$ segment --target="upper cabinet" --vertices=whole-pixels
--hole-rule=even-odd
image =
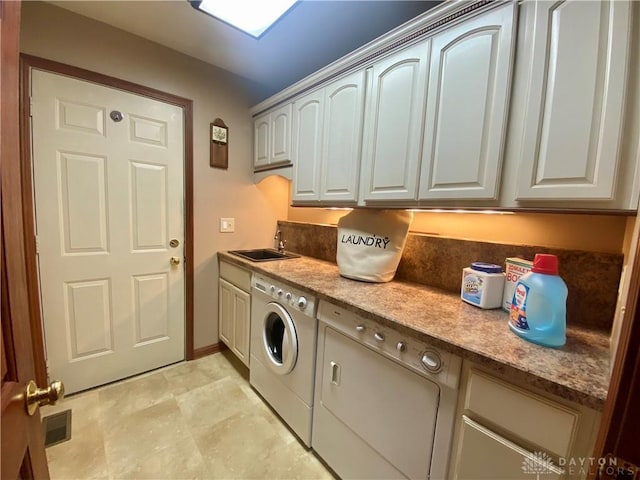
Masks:
[[[622,1],[585,2],[576,0],[554,2],[526,2],[523,6],[525,41],[518,53],[518,60],[524,70],[521,81],[526,83],[518,99],[524,107],[521,125],[511,130],[512,141],[520,148],[514,154],[519,160],[515,198],[519,201],[543,200],[554,201],[611,201],[621,208],[635,208],[621,197],[618,185],[626,160],[623,151],[623,128],[630,70],[632,2]]]
[[[416,200],[420,165],[420,151],[422,139],[423,123],[430,41],[424,41],[377,61],[371,69],[371,86],[368,92],[367,110],[363,142],[362,181],[363,197],[364,201],[379,200]]]
[[[510,90],[511,68],[513,60],[515,5],[511,4],[465,22],[436,35],[431,42],[431,55],[427,93],[427,103],[419,194],[420,200],[447,199],[497,199],[498,193]]]
[[[631,47],[640,44],[640,3],[626,0],[597,1],[567,0],[525,0],[504,2],[448,2],[292,86],[256,107],[269,112],[255,119],[255,164],[258,171],[293,161],[293,203],[297,205],[479,208],[609,210],[636,211],[640,194],[640,49]],[[269,111],[274,104],[285,105]]]
[[[294,103],[293,122],[293,151],[296,159],[293,176],[293,201],[298,203],[302,202],[317,201],[343,203],[355,203],[357,199],[364,104],[365,80],[365,71],[360,71],[333,82],[319,90],[306,95]]]
[[[291,152],[291,129],[292,107],[290,103],[257,117],[254,121],[254,169],[258,170],[291,163],[292,159]]]
[[[319,200],[320,182],[320,166],[322,150],[322,145],[324,101],[324,88],[305,96],[295,102],[293,107],[294,117],[293,151],[295,152],[296,161],[293,167],[293,195],[292,199],[294,202]]]

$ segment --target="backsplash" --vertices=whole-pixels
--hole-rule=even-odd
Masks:
[[[533,260],[535,253],[548,253],[558,255],[560,264],[560,274],[566,283],[569,291],[567,302],[567,322],[609,332],[613,322],[623,261],[623,254],[599,253],[531,246],[513,245],[454,239],[428,235],[410,233],[395,278],[404,281],[422,284],[456,293],[460,292],[462,269],[475,260],[503,265],[506,257],[517,257]],[[334,263],[336,262],[337,231],[336,226],[280,221],[278,225],[287,243],[287,249],[293,252]]]

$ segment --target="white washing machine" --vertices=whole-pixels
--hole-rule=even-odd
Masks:
[[[252,280],[250,366],[250,383],[272,407],[307,446],[311,446],[311,435],[316,352],[317,321],[315,317],[316,299],[304,293],[268,277],[254,274]]]

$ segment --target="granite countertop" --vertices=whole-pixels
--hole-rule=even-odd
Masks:
[[[266,262],[252,262],[224,252],[218,252],[219,257],[226,261],[275,278],[360,315],[396,329],[402,333],[432,344],[492,370],[497,374],[514,382],[538,388],[597,410],[601,410],[607,395],[610,366],[609,339],[607,333],[567,326],[567,344],[559,349],[541,347],[519,338],[508,329],[508,313],[501,310],[483,310],[461,301],[458,295],[416,284],[394,281],[387,283],[370,283],[354,281],[340,276],[337,265],[308,257]]]

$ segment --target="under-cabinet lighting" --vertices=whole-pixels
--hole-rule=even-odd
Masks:
[[[418,209],[407,209],[406,211],[418,213],[448,213],[471,214],[483,214],[506,215],[511,215],[516,213],[511,211],[491,210],[481,210],[459,209],[438,209],[420,208]],[[345,207],[325,207],[324,209],[328,211],[350,211],[354,208]]]
[[[264,0],[260,1],[250,0],[189,0],[190,4],[197,9],[235,27],[252,36],[258,38],[291,8],[297,3],[297,0]]]
[[[408,211],[419,213],[451,213],[474,214],[486,214],[509,215],[516,213],[511,211],[487,210],[481,210],[459,209],[430,209],[426,208],[424,209],[409,209]]]

